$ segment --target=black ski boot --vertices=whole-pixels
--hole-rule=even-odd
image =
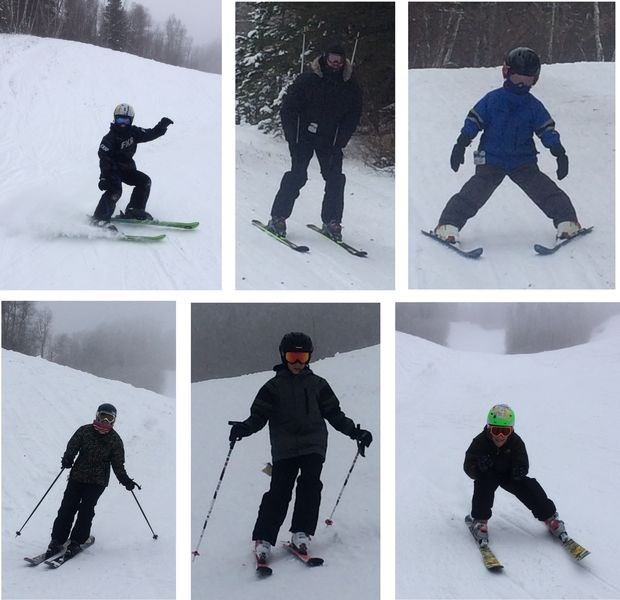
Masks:
[[[65,552],[65,560],[67,560],[71,558],[82,551],[81,545],[75,541],[71,540]]]
[[[126,208],[124,214],[121,210],[121,218],[141,220],[144,221],[149,220],[153,220],[152,215],[143,209],[133,207],[128,205]]]
[[[63,548],[64,544],[52,539],[46,551],[45,556],[46,559],[61,552]]]

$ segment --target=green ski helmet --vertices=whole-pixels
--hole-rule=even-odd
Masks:
[[[514,426],[515,419],[515,415],[512,409],[508,405],[502,404],[493,406],[489,411],[487,418],[487,424],[490,426]]]

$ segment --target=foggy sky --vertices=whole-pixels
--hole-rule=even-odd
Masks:
[[[169,16],[173,14],[180,19],[187,29],[188,35],[192,37],[195,45],[200,45],[221,40],[221,0],[180,0],[176,2],[169,0],[139,0],[139,3],[147,9],[156,23],[164,26]],[[130,6],[133,2],[129,2],[125,5]]]

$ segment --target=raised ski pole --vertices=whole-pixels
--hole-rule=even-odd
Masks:
[[[130,489],[132,495],[134,498],[139,508],[147,523],[147,524],[151,531],[153,535],[153,539],[158,539],[158,535],[154,532],[149,521],[136,496],[132,489],[131,491]],[[137,483],[136,486],[138,489],[142,489],[141,488]]]
[[[353,67],[356,52],[359,38],[359,32],[358,32],[355,39],[354,47],[351,59],[351,64]]]
[[[302,38],[302,49],[300,57],[300,74],[303,74],[304,63],[305,47],[306,35],[304,30]],[[297,124],[296,143],[300,142],[299,141],[300,125],[300,115],[298,115]]]
[[[216,487],[208,513],[205,519],[203,527],[197,544],[195,549],[192,553],[193,556],[192,563],[199,554],[198,550],[202,541],[205,531],[206,527],[215,503],[219,489],[229,462],[230,457],[236,441],[232,440],[230,444],[229,450],[223,467]],[[230,424],[234,423],[229,421],[229,425]]]
[[[16,532],[16,536],[20,536],[22,530],[40,505],[53,486],[59,478],[64,470],[64,467],[63,467],[43,496],[26,520],[19,530]]]
[[[357,460],[360,455],[360,450],[358,446],[358,449],[351,465],[339,494],[334,507],[329,517],[325,521],[326,525],[329,526],[333,524],[332,518],[342,496],[344,489],[347,484],[353,469]]]

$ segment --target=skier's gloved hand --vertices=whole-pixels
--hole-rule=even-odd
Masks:
[[[249,427],[243,422],[228,421],[230,426],[231,424],[231,429],[229,437],[229,441],[232,442],[241,440],[241,439],[250,435]]]
[[[514,465],[511,471],[511,478],[514,480],[519,481],[523,480],[526,476],[528,472],[527,466],[523,465]]]
[[[471,140],[461,133],[457,139],[457,141],[452,150],[450,160],[450,164],[453,171],[457,172],[461,164],[464,164],[464,159],[465,151],[466,147],[470,144]]]
[[[61,460],[61,464],[62,468],[67,469],[68,469],[72,468],[73,464],[73,460],[67,457],[63,456]]]
[[[569,162],[564,147],[559,142],[550,147],[550,151],[553,156],[556,157],[557,165],[557,169],[556,173],[558,180],[561,180],[567,176],[569,168]]]
[[[165,128],[166,128],[175,122],[172,121],[172,120],[167,117],[164,117],[160,120],[159,125],[161,126]]]
[[[491,456],[487,455],[484,455],[477,458],[477,467],[480,473],[486,473],[493,465],[493,460]]]
[[[125,490],[131,491],[137,487],[139,488],[137,489],[141,489],[139,485],[133,480],[129,478],[120,483],[127,489]]]
[[[99,180],[98,186],[101,191],[106,191],[118,186],[121,182],[120,178],[116,175],[108,176],[106,177],[102,175]]]
[[[373,439],[372,434],[368,431],[360,428],[360,425],[358,424],[349,437],[357,441],[358,450],[361,456],[365,458],[365,448],[369,447]]]

